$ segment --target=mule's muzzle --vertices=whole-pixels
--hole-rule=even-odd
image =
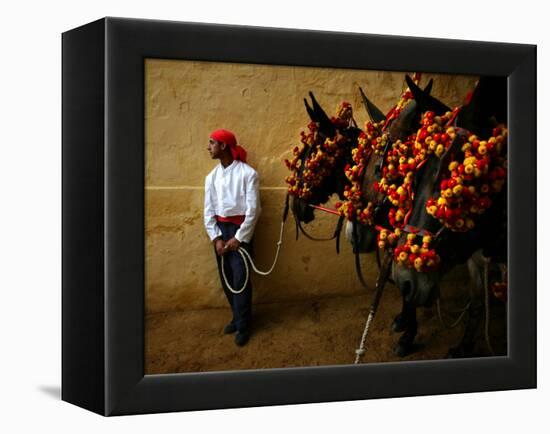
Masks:
[[[393,280],[400,290],[403,298],[405,302],[418,307],[427,307],[432,306],[439,293],[439,281],[440,277],[438,273],[434,272],[418,272],[412,269],[401,266],[394,263],[393,268]]]
[[[314,209],[309,206],[308,202],[302,199],[295,197],[292,198],[291,208],[293,213],[297,220],[306,224],[314,220],[315,216],[314,215]]]
[[[347,221],[345,229],[345,234],[346,238],[352,245],[354,253],[369,253],[374,251],[377,245],[377,232],[374,227],[367,225],[363,225]],[[354,237],[354,225],[356,225],[355,232],[356,230],[356,234]]]

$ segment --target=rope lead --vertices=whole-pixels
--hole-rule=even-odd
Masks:
[[[252,267],[254,272],[261,275],[267,276],[273,271],[278,260],[280,250],[282,243],[283,234],[284,226],[284,219],[281,223],[280,234],[279,239],[277,243],[277,248],[275,256],[273,263],[271,267],[268,271],[262,271],[257,268],[254,263],[248,251],[241,247],[239,247],[238,252],[241,256],[245,266],[245,277],[243,285],[240,289],[236,290],[229,283],[227,277],[225,273],[224,260],[224,255],[222,255],[221,260],[221,265],[222,275],[225,283],[228,289],[234,294],[239,294],[243,292],[247,285],[250,277],[250,273],[248,261]]]
[[[379,273],[376,283],[376,291],[362,335],[359,347],[355,351],[356,356],[354,364],[359,364],[363,355],[366,353],[366,342],[372,321],[374,320],[382,294],[384,287],[388,279],[391,269],[393,253],[387,251],[383,259],[382,267]]]

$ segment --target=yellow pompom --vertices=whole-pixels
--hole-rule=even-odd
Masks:
[[[461,195],[463,190],[463,186],[459,184],[457,185],[455,185],[452,190],[454,195],[457,196]]]

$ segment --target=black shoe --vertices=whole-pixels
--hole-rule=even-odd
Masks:
[[[236,335],[235,336],[235,342],[237,346],[244,346],[248,341],[250,337],[250,333],[247,331],[238,331]]]
[[[235,326],[232,322],[230,322],[224,327],[223,332],[225,334],[231,334],[236,332],[237,330]]]

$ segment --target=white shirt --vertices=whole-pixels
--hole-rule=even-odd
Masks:
[[[250,242],[257,221],[261,211],[259,192],[259,178],[257,173],[250,165],[238,160],[234,160],[226,169],[220,162],[207,176],[205,182],[204,221],[208,236],[212,240],[221,235],[221,230],[217,227],[215,216],[228,217],[240,215],[244,215],[245,219],[235,234],[235,238],[240,242]]]

